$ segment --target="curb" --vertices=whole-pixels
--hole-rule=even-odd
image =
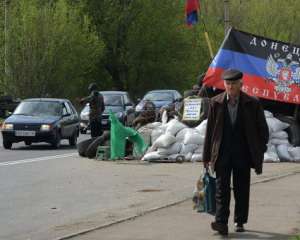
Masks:
[[[192,197],[189,197],[182,200],[166,204],[166,205],[161,206],[152,208],[145,211],[144,212],[120,219],[110,223],[102,225],[87,229],[74,233],[60,237],[53,239],[56,240],[64,240],[73,238],[82,235],[98,230],[110,227],[114,225],[132,220],[133,220],[138,217],[140,217],[153,212],[166,208],[177,205],[186,201],[191,200]],[[253,185],[272,181],[297,174],[299,174],[300,172],[298,169],[297,171],[293,171],[283,174],[274,175],[263,179],[257,180],[251,183],[251,185]]]

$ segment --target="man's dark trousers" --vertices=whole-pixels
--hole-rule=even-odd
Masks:
[[[102,134],[102,128],[101,119],[94,119],[96,120],[92,120],[90,121],[91,135],[92,138],[95,137],[101,136]]]
[[[230,189],[231,177],[231,173],[233,176],[233,188],[235,203],[234,222],[239,223],[246,223],[248,219],[249,201],[250,179],[250,168],[239,169],[235,167],[229,165],[227,166],[217,167],[216,170],[216,221],[227,224],[229,216],[230,210],[230,198],[231,193]]]

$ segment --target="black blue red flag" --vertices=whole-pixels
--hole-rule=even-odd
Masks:
[[[221,78],[223,71],[229,68],[238,69],[244,73],[243,80],[243,91],[251,95],[262,98],[292,103],[300,104],[300,46],[285,42],[274,40],[260,36],[237,30],[232,28],[228,33],[223,42],[217,54],[211,63],[204,79],[204,85],[213,86],[224,90],[223,82]]]
[[[198,0],[186,0],[185,11],[186,17],[186,21],[187,25],[191,26],[192,25],[196,24],[198,22],[198,18],[199,4]]]

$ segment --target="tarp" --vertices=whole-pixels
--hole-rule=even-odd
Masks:
[[[220,89],[224,89],[223,82],[221,78],[223,71],[229,68],[238,69],[244,73],[243,82],[243,91],[251,95],[266,99],[300,104],[300,67],[299,63],[300,51],[300,46],[263,37],[244,32],[231,28],[224,40],[217,54],[210,65],[203,82],[205,85],[212,86]]]

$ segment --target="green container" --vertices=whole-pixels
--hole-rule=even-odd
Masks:
[[[96,160],[110,160],[110,146],[98,146],[96,156]]]

